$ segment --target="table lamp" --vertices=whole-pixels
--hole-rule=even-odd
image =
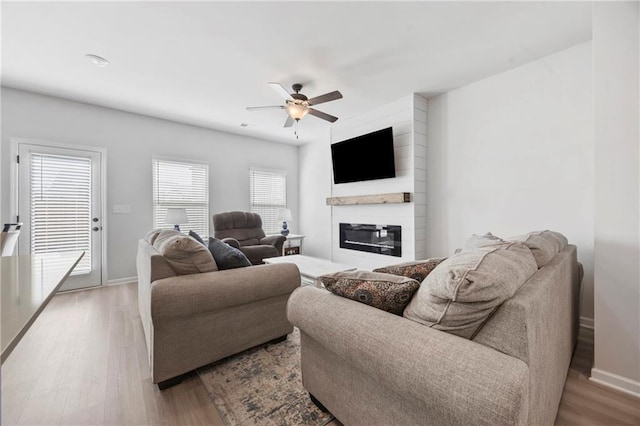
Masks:
[[[283,221],[283,223],[281,231],[280,230],[281,235],[287,236],[288,235],[290,231],[288,230],[287,221],[291,221],[292,219],[292,215],[290,209],[284,208],[279,208],[278,211],[277,215],[277,219]]]
[[[180,231],[179,224],[188,224],[188,218],[187,213],[185,208],[168,208],[165,223],[170,224],[174,224],[174,230]]]

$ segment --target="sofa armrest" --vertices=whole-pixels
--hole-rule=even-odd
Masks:
[[[223,238],[221,241],[237,249],[241,248],[240,247],[240,244],[238,240],[234,238],[228,237],[227,238]]]
[[[269,264],[196,274],[178,276],[159,280],[153,283],[151,289],[151,316],[154,323],[167,319],[187,317],[262,300],[290,293],[300,286],[300,272],[295,264]]]
[[[390,389],[397,395],[403,395],[406,401],[417,402],[429,412],[429,422],[433,424],[468,424],[476,419],[495,424],[523,424],[527,422],[528,368],[524,362],[472,341],[434,329],[361,303],[340,297],[318,288],[302,287],[290,296],[287,313],[289,321],[316,342],[335,354],[361,373],[376,378],[383,387]]]

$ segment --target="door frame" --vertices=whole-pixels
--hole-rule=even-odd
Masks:
[[[100,286],[92,287],[86,289],[103,287],[108,283],[107,262],[107,237],[108,233],[107,204],[107,152],[106,148],[97,147],[53,141],[48,140],[17,137],[10,137],[10,198],[9,209],[12,220],[17,218],[19,207],[19,195],[18,191],[19,173],[17,158],[19,150],[18,144],[39,145],[45,147],[71,149],[99,153],[101,166],[100,180],[101,224],[103,228],[101,246],[101,282]]]

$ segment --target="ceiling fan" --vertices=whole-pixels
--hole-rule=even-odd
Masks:
[[[288,93],[284,87],[278,83],[272,82],[268,84],[285,100],[285,105],[248,107],[247,110],[276,109],[285,109],[288,114],[284,127],[290,127],[305,116],[309,114],[333,123],[339,118],[323,112],[310,107],[323,103],[339,99],[343,97],[339,91],[330,92],[310,99],[299,91],[303,88],[302,84],[292,84],[293,93]]]

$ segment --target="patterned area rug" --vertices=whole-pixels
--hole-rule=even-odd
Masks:
[[[328,413],[323,413],[311,401],[302,384],[300,365],[300,345],[299,330],[295,327],[293,332],[284,343],[268,344],[254,348],[197,370],[198,375],[208,392],[226,426],[262,425],[267,426],[296,426],[300,425],[317,426],[325,425],[334,418]]]

